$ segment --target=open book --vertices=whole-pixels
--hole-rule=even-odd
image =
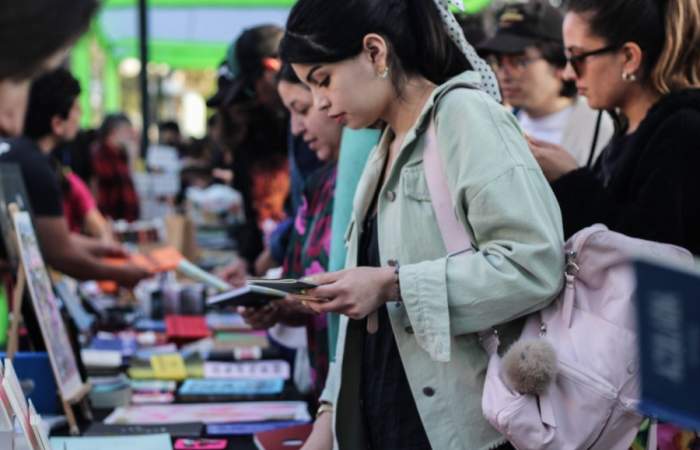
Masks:
[[[317,287],[317,285],[299,280],[289,279],[250,279],[247,285],[240,288],[235,289],[212,296],[207,299],[207,306],[211,307],[220,306],[231,306],[260,307],[266,305],[271,302],[281,300],[291,294],[301,300],[314,301],[320,301],[322,300],[306,295],[307,291]]]

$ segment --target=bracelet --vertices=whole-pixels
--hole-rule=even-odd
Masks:
[[[396,291],[394,296],[394,300],[398,302],[402,302],[400,283],[400,263],[396,260],[389,260],[389,266],[394,268],[395,283]]]
[[[332,404],[327,402],[322,402],[317,410],[315,418],[317,419],[323,414],[327,412],[333,413],[334,409]]]

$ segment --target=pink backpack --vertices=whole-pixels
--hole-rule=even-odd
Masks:
[[[595,225],[579,232],[564,245],[567,259],[565,288],[550,306],[527,317],[521,337],[503,357],[499,356],[498,333],[492,330],[480,334],[482,344],[490,357],[482,401],[483,412],[488,421],[519,450],[628,450],[643,418],[636,410],[640,397],[640,381],[638,361],[638,341],[634,303],[635,278],[629,261],[631,256],[667,259],[690,267],[693,261],[690,253],[679,247],[631,238],[608,230],[604,225]],[[426,134],[427,143],[424,158],[424,168],[433,206],[447,251],[454,252],[471,247],[471,239],[455,215],[437,147],[434,119]],[[653,436],[649,443],[655,447]]]

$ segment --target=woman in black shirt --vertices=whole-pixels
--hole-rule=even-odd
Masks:
[[[619,111],[619,130],[593,169],[577,169],[575,161],[562,149],[531,139],[531,148],[553,188],[562,209],[566,238],[592,224],[601,223],[613,230],[635,237],[679,245],[700,255],[700,206],[695,195],[700,191],[700,177],[696,174],[700,163],[700,44],[700,8],[695,0],[570,0],[564,24],[564,39],[569,62],[565,75],[576,81],[580,93],[586,96],[592,108]]]

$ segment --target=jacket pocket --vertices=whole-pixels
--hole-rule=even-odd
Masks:
[[[402,189],[406,197],[421,202],[431,202],[431,199],[424,173],[423,165],[421,164],[405,168],[402,170],[401,177]]]

